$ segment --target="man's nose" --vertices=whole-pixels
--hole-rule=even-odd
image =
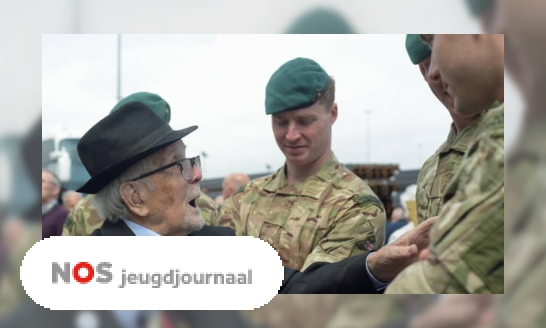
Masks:
[[[440,73],[434,54],[432,54],[431,59],[428,70],[427,75],[427,79],[429,79],[429,81],[436,81],[440,80]]]
[[[286,139],[289,141],[293,141],[297,140],[300,136],[300,133],[295,123],[294,124],[293,122],[289,124],[288,129],[286,136]]]
[[[203,177],[201,169],[196,165],[194,165],[193,168],[193,177],[190,183],[193,184],[197,183],[202,180]]]

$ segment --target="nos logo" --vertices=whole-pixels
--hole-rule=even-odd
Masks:
[[[74,279],[74,280],[81,284],[87,284],[95,277],[95,273],[97,273],[96,283],[108,283],[112,281],[113,275],[110,271],[112,264],[108,262],[101,262],[94,267],[89,262],[78,262],[70,271],[70,262],[64,262],[63,268],[58,262],[52,262],[52,283],[57,284],[59,276],[65,283],[70,283],[71,275]]]

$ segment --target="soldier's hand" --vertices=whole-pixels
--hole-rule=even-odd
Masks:
[[[419,252],[427,248],[430,241],[429,232],[433,224],[436,222],[437,218],[431,218],[418,225],[415,229],[407,232],[391,244],[385,246],[368,256],[368,268],[375,278],[383,282],[389,282],[393,280],[396,275],[409,265],[419,260]]]
[[[434,223],[437,221],[438,217],[434,217],[426,220],[413,229],[407,232],[390,245],[397,246],[405,246],[416,245],[419,251],[419,252],[423,250],[428,248],[430,241],[430,236],[429,232]]]

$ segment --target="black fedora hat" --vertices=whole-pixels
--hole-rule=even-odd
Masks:
[[[77,148],[80,159],[92,178],[76,191],[84,193],[95,194],[126,170],[144,158],[177,141],[197,129],[197,125],[180,130],[173,130],[170,126],[143,103],[138,101],[134,101],[126,104],[97,123],[82,137],[78,143]]]

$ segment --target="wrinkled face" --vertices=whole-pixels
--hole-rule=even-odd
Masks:
[[[43,204],[56,200],[60,192],[60,186],[56,184],[54,177],[51,173],[46,171],[42,171],[42,204]]]
[[[318,102],[307,108],[272,114],[272,127],[277,144],[285,156],[288,163],[298,166],[304,166],[312,163],[331,150],[331,134],[332,126],[337,117],[337,105],[335,104],[328,110],[324,104]]]
[[[196,206],[196,199],[200,196],[200,192],[199,182],[202,178],[202,171],[196,166],[193,167],[193,179],[189,182],[183,178],[181,172],[181,167],[176,165],[151,176],[147,179],[153,179],[153,190],[144,193],[145,201],[150,211],[149,218],[152,224],[158,228],[162,235],[185,235],[202,228],[204,224],[200,209]],[[157,154],[158,158],[157,168],[185,158],[185,148],[182,141],[177,141],[166,148]]]
[[[424,78],[428,84],[431,90],[440,101],[449,111],[453,111],[453,105],[454,105],[452,97],[448,94],[444,88],[443,81],[437,69],[433,72],[430,70],[431,66],[431,56],[428,56],[425,60],[420,63],[419,66],[421,72]]]
[[[442,80],[445,91],[453,100],[453,106],[456,113],[464,117],[474,116],[486,109],[494,102],[499,82],[499,74],[503,76],[503,69],[500,73],[495,66],[496,62],[492,56],[496,50],[488,37],[483,35],[422,35],[423,39],[432,47],[432,57],[429,78],[439,74]],[[496,55],[503,57],[503,53]]]

